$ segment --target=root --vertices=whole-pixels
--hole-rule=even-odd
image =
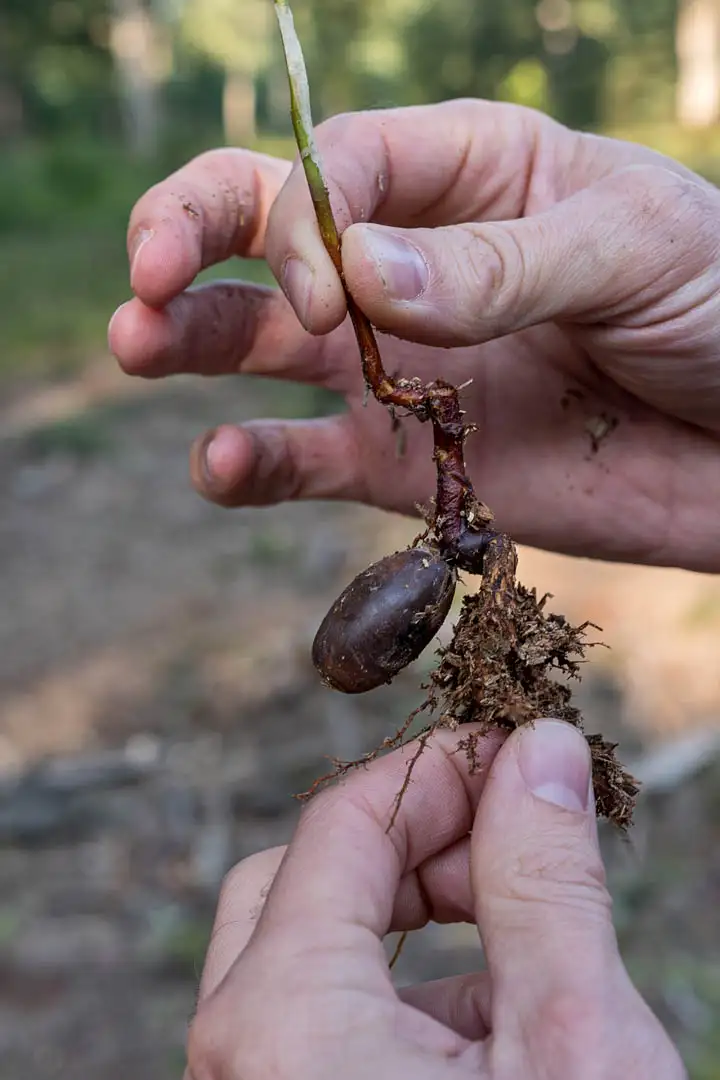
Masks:
[[[390,821],[386,830],[386,834],[390,832],[394,826],[401,806],[402,801],[408,789],[411,782],[413,772],[429,740],[437,729],[437,725],[432,725],[419,735],[418,740],[418,746],[408,765],[403,783],[400,790],[396,796],[393,805]]]
[[[314,781],[310,788],[306,791],[293,796],[300,801],[306,801],[313,797],[317,792],[332,782],[342,778],[350,772],[365,767],[385,752],[396,749],[413,740],[404,738],[417,716],[429,707],[425,701],[421,706],[412,711],[404,722],[394,735],[384,739],[380,745],[360,758],[352,761],[344,761],[334,758],[329,758],[333,766],[333,770]]]
[[[476,750],[479,738],[495,729],[509,731],[543,717],[567,721],[584,732],[583,717],[572,701],[571,680],[578,679],[587,649],[598,643],[586,641],[587,629],[600,629],[590,622],[574,627],[562,616],[545,612],[547,595],[538,599],[535,589],[528,589],[514,579],[518,553],[507,536],[490,543],[485,558],[485,570],[479,593],[465,597],[451,643],[439,652],[440,663],[431,676],[425,707],[442,711],[436,726],[453,728],[470,723],[481,725],[478,730],[460,741],[459,748],[465,751],[471,770],[478,769]],[[615,755],[616,746],[599,735],[586,735],[592,758],[597,812],[625,831],[631,823],[639,784],[622,766]]]
[[[399,959],[409,934],[409,931],[403,931],[399,939],[389,963],[389,969],[392,971]]]

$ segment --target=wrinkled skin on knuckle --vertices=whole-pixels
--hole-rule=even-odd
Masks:
[[[457,273],[463,290],[471,302],[467,313],[470,327],[481,319],[488,333],[492,333],[506,313],[517,311],[522,298],[528,291],[528,268],[525,254],[511,231],[490,225],[467,225],[468,239],[457,261]],[[473,340],[472,331],[468,336],[469,341]]]
[[[720,199],[705,186],[689,177],[658,165],[642,165],[618,173],[618,180],[626,182],[627,215],[634,223],[636,232],[644,238],[649,254],[657,254],[661,261],[667,261],[671,269],[678,268],[681,261],[690,262],[696,269],[716,256],[720,246],[717,227]]]
[[[623,169],[608,181],[617,201],[617,212],[608,216],[608,230],[598,241],[599,247],[595,257],[610,260],[617,267],[614,288],[607,292],[603,304],[593,312],[597,322],[633,332],[651,330],[651,339],[636,338],[636,347],[647,340],[651,350],[658,335],[673,331],[671,326],[664,332],[661,324],[686,316],[696,328],[704,318],[714,325],[714,315],[702,306],[713,302],[720,280],[717,265],[720,242],[717,224],[720,213],[720,197],[686,176],[654,164]]]
[[[277,1012],[263,1007],[268,998],[268,988],[263,986],[262,974],[251,969],[234,979],[232,987],[220,990],[201,1005],[190,1029],[187,1042],[187,1062],[193,1080],[265,1080],[270,1076],[279,1080],[289,1080],[304,1073],[294,1071],[293,1061],[297,1061],[297,1052],[302,1050],[303,1040],[296,1040],[293,1047],[290,1029],[285,1030],[282,1040],[278,1038],[279,1017],[287,1016],[289,1003],[278,997]]]
[[[517,907],[521,918],[536,909],[548,907],[593,914],[603,922],[610,922],[611,898],[606,886],[605,871],[598,853],[589,862],[587,851],[569,838],[564,841],[554,837],[545,840],[539,835],[533,847],[525,850],[510,863],[496,865],[487,878],[495,883],[494,891],[504,904]],[[538,919],[543,916],[542,910],[538,910]]]
[[[256,237],[248,229],[255,217],[249,215],[246,224],[245,211],[257,202],[261,186],[260,176],[253,152],[242,148],[223,148],[206,151],[194,158],[191,165],[173,175],[182,175],[189,169],[195,174],[194,189],[187,192],[193,203],[199,199],[199,205],[195,207],[203,219],[205,256],[205,264],[225,257],[228,252],[239,254],[251,247]],[[183,203],[184,197],[181,184],[176,196],[179,203]],[[215,235],[215,243],[209,246],[209,237]]]
[[[550,994],[538,1003],[532,1027],[528,1033],[528,1054],[531,1059],[547,1063],[557,1080],[614,1080],[618,1064],[610,1037],[614,1027],[603,998],[603,989],[589,988],[581,992],[576,991]]]

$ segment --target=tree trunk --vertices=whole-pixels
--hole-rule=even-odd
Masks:
[[[169,63],[168,51],[159,27],[141,0],[112,0],[113,12],[110,31],[110,47],[114,61],[128,145],[132,154],[139,157],[148,157],[156,151],[160,132],[160,86],[168,74]]]
[[[254,141],[256,134],[256,96],[254,75],[238,70],[230,70],[226,73],[223,96],[223,119],[225,140],[229,145],[246,146]]]
[[[0,77],[0,142],[15,138],[24,132],[24,110],[22,97],[20,92],[10,80]]]
[[[676,28],[676,48],[678,67],[678,76],[676,106],[678,123],[686,127],[703,128],[716,123],[720,117],[720,0],[680,0]]]

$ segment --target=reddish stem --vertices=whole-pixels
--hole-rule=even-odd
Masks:
[[[384,369],[372,325],[350,295],[343,273],[340,236],[334,216],[318,150],[314,138],[307,73],[288,0],[274,0],[283,44],[289,81],[291,113],[296,140],[323,242],[343,285],[349,312],[359,346],[365,382],[377,400],[389,408],[395,425],[397,408],[406,410],[423,423],[431,419],[434,436],[434,458],[437,470],[437,492],[432,530],[443,554],[461,568],[481,570],[491,514],[477,502],[465,470],[463,447],[467,431],[462,419],[457,389],[441,380],[425,385],[418,379],[392,379]]]
[[[468,429],[464,425],[457,388],[441,379],[425,385],[417,379],[392,379],[384,368],[372,324],[353,299],[345,283],[340,252],[329,251],[345,289],[348,309],[360,350],[364,379],[376,399],[392,409],[403,408],[422,422],[432,421],[434,444],[433,458],[436,464],[437,476],[434,529],[444,553],[451,558],[457,557],[460,549],[467,546],[474,550],[468,562],[481,563],[482,553],[491,534],[486,530],[491,518],[478,504],[465,466],[464,445]],[[477,534],[470,541],[468,545],[466,534]],[[474,509],[477,519],[474,524],[470,519]]]

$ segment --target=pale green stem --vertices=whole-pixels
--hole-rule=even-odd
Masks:
[[[332,210],[327,186],[324,179],[321,160],[314,136],[307,71],[301,46],[295,27],[292,12],[286,0],[274,0],[275,10],[279,26],[286,62],[290,89],[292,122],[295,136],[304,170],[308,183],[322,238],[338,272],[342,276],[342,266],[340,250],[340,238]]]

